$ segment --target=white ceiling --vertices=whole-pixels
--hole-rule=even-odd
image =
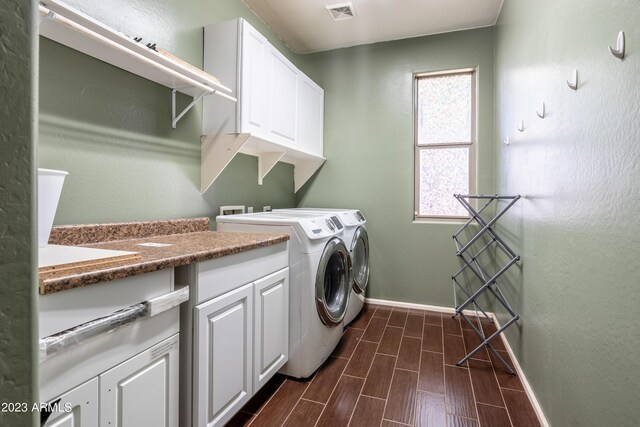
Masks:
[[[351,0],[357,16],[353,19],[334,21],[325,6],[344,3],[348,0],[242,0],[245,4],[275,32],[294,53],[307,53],[364,44],[495,25],[503,0]]]

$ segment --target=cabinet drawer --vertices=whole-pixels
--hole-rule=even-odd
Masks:
[[[67,390],[115,366],[125,360],[132,357],[179,332],[180,307],[175,307],[170,310],[153,317],[141,319],[110,333],[102,334],[52,357],[39,364],[40,392],[40,401],[47,401]]]
[[[173,289],[173,269],[167,269],[123,279],[95,284],[70,290],[39,296],[39,338],[45,337],[110,314],[125,307],[166,294]]]
[[[257,278],[266,276],[288,266],[288,259],[287,242],[277,244],[203,262],[197,264],[197,289],[195,301],[199,303],[219,296],[229,291],[251,282]]]

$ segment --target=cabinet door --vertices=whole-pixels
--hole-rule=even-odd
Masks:
[[[298,148],[311,154],[323,156],[324,91],[314,82],[305,75],[300,73],[298,82],[299,86],[298,121]]]
[[[286,268],[254,282],[254,291],[255,316],[254,323],[255,338],[254,359],[254,393],[266,383],[288,360],[289,346],[289,269]]]
[[[249,133],[263,137],[267,136],[267,98],[268,94],[267,61],[267,53],[269,44],[265,37],[243,20],[242,31],[241,77],[240,90],[240,121],[241,127],[240,132]]]
[[[268,54],[269,70],[269,81],[268,86],[270,90],[268,98],[268,110],[270,115],[269,132],[269,139],[290,146],[295,146],[297,138],[297,88],[298,70],[288,59],[273,47],[269,46]]]
[[[178,401],[179,373],[178,369],[179,349],[179,333],[169,338],[100,375],[100,427],[126,427],[145,426],[178,427]]]
[[[194,378],[194,427],[213,426],[223,425],[227,421],[248,401],[252,394],[252,356],[253,294],[253,284],[251,283],[197,306],[195,310]]]
[[[98,425],[98,378],[95,378],[69,391],[58,398],[48,402],[49,406],[46,411],[41,411],[41,421],[45,427],[89,427]]]

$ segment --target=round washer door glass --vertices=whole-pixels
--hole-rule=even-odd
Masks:
[[[316,294],[315,298],[317,310],[321,320],[325,325],[332,326],[336,326],[343,320],[346,310],[350,289],[350,262],[347,248],[340,239],[334,238],[327,243],[324,250],[318,268],[316,279]]]
[[[358,293],[364,293],[366,287],[369,279],[369,244],[368,235],[366,231],[363,227],[359,227],[355,232],[351,250],[352,251],[353,285],[354,290]]]

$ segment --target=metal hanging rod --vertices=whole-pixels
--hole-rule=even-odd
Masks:
[[[518,199],[522,196],[518,195],[513,196],[493,195],[486,195],[482,194],[478,195],[468,195],[456,194],[453,196],[457,198],[470,199],[500,199],[498,200],[507,199],[514,199],[518,198]]]

